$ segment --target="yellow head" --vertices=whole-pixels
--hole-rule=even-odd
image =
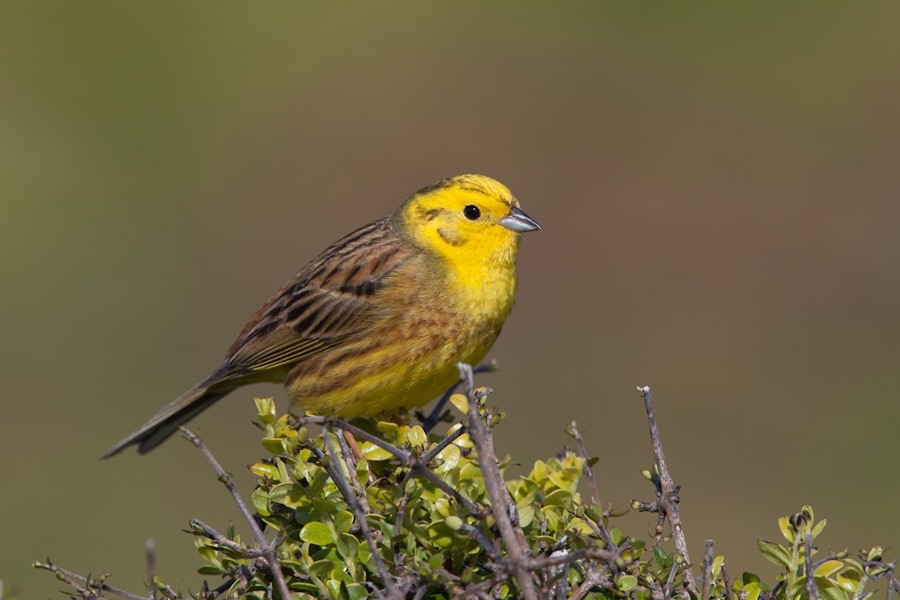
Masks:
[[[515,261],[519,245],[520,233],[540,229],[537,223],[518,208],[518,202],[504,185],[489,177],[478,175],[461,175],[440,181],[417,192],[404,203],[395,215],[399,231],[418,247],[429,260],[430,266],[427,271],[436,282],[424,287],[437,290],[432,302],[441,304],[444,310],[452,310],[474,323],[485,323],[483,330],[491,333],[477,346],[486,352],[512,308],[517,285]]]
[[[397,214],[402,229],[420,248],[438,253],[457,267],[491,264],[495,267],[510,266],[514,263],[519,243],[519,233],[540,229],[539,225],[518,208],[518,202],[506,186],[489,177],[470,174],[444,179],[418,191],[401,206]]]

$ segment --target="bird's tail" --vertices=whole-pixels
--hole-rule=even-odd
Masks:
[[[140,455],[148,452],[160,444],[177,431],[178,427],[189,421],[218,400],[232,391],[234,386],[228,386],[224,389],[219,385],[210,385],[210,380],[204,380],[161,409],[143,425],[135,431],[115,444],[100,456],[101,460],[114,456],[130,445],[137,444]]]

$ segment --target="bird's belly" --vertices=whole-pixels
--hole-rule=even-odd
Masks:
[[[416,327],[399,336],[371,336],[338,346],[321,354],[315,364],[301,362],[288,373],[286,387],[298,409],[315,414],[345,418],[372,416],[402,408],[416,408],[424,405],[441,394],[459,379],[457,362],[477,363],[484,358],[499,333],[499,327],[454,327],[445,323],[443,327]]]

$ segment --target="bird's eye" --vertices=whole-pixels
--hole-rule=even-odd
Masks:
[[[481,215],[481,211],[477,205],[470,204],[465,206],[463,211],[466,218],[472,221],[477,220]]]

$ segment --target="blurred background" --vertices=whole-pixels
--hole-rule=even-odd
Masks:
[[[485,173],[505,182],[544,229],[523,239],[517,307],[492,352],[503,371],[479,378],[508,416],[496,433],[499,454],[512,454],[523,470],[569,443],[563,427],[576,418],[594,455],[601,496],[617,508],[654,495],[639,473],[653,461],[637,385],[652,385],[671,471],[682,488],[682,517],[695,561],[710,537],[731,572],[773,573],[756,550],[756,538],[779,539],[776,520],[810,503],[829,523],[820,545],[855,549],[880,543],[900,551],[897,423],[900,416],[900,239],[900,43],[897,4],[761,3],[737,5],[568,2],[266,4],[9,2],[0,6],[0,392],[0,574],[7,597],[52,598],[63,585],[28,565],[46,557],[80,573],[112,572],[111,584],[140,593],[144,584],[144,540],[156,539],[160,575],[197,591],[200,560],[184,530],[193,516],[221,529],[239,514],[199,454],[177,437],[146,457],[130,452],[100,464],[97,455],[217,365],[247,317],[303,264],[343,233],[394,210],[409,193],[442,177],[465,172]],[[260,455],[252,395],[285,396],[278,387],[259,386],[237,392],[192,423],[249,496],[252,480],[245,468]],[[627,532],[645,536],[655,519],[631,514],[620,523]]]

